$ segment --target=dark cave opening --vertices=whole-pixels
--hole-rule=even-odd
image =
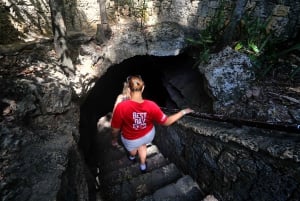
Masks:
[[[121,92],[123,87],[123,83],[129,75],[141,75],[145,83],[145,89],[143,95],[144,99],[150,99],[156,102],[160,107],[175,108],[179,108],[185,105],[206,112],[212,111],[212,101],[205,91],[203,78],[201,74],[194,68],[195,60],[187,54],[182,54],[177,56],[160,57],[150,56],[136,56],[126,60],[119,64],[110,67],[107,71],[97,82],[86,98],[84,102],[81,106],[80,123],[80,133],[79,146],[82,151],[86,161],[89,166],[94,166],[96,162],[96,153],[94,153],[94,146],[100,146],[94,144],[94,137],[97,133],[97,123],[99,119],[112,111],[116,98]],[[192,101],[194,105],[190,105],[185,99]],[[177,82],[180,86],[174,86]],[[184,95],[182,91],[189,93]]]

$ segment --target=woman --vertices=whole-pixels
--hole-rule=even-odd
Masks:
[[[123,88],[122,93],[118,95],[113,108],[113,112],[112,112],[113,114],[116,107],[120,102],[130,99],[130,91],[128,85],[128,83],[126,82],[123,83]],[[121,146],[119,145],[117,140],[112,140],[112,146],[116,147]],[[115,139],[117,139],[116,137]]]
[[[117,105],[118,104],[123,101],[126,100],[128,100],[130,97],[130,93],[129,89],[128,84],[127,82],[124,82],[123,85],[122,93],[118,95],[118,96],[115,102],[113,110],[114,111]]]
[[[155,131],[154,122],[165,126],[169,126],[182,117],[186,114],[193,112],[193,110],[189,108],[184,109],[172,115],[168,116],[164,114],[158,105],[154,102],[150,100],[143,99],[142,94],[145,86],[143,81],[140,76],[129,76],[127,79],[128,86],[130,91],[130,99],[121,102],[116,105],[112,118],[111,122],[112,132],[112,144],[115,144],[117,141],[119,132],[122,132],[121,139],[125,147],[129,152],[129,159],[133,161],[138,153],[140,160],[140,169],[142,173],[145,173],[147,170],[146,158],[147,150],[146,144],[151,143],[155,135]]]

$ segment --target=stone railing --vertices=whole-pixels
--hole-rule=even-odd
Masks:
[[[266,130],[256,128],[242,127],[237,127],[233,125],[201,119],[197,119],[193,117],[186,117],[169,127],[157,126],[155,139],[155,143],[164,155],[177,165],[187,174],[192,175],[204,192],[208,194],[213,194],[219,200],[227,201],[256,200],[268,201],[275,200],[300,200],[300,134]]]

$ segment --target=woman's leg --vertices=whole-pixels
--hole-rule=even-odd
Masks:
[[[146,162],[147,148],[146,144],[141,145],[138,149],[138,152],[140,160],[141,165],[142,164],[145,164]]]
[[[121,140],[122,142],[129,154],[129,159],[133,161],[134,160],[137,153],[137,150],[139,149],[133,147],[136,147],[135,143],[130,140],[125,139],[122,135],[121,137]]]
[[[135,150],[129,151],[131,157],[135,157],[137,153],[137,149],[133,149]]]

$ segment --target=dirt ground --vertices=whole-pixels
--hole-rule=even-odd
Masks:
[[[300,56],[299,52],[295,52],[284,58],[278,58],[278,63],[274,64],[275,67],[269,69],[268,73],[265,74],[261,71],[257,70],[256,75],[256,80],[251,88],[247,89],[245,94],[239,102],[225,108],[221,111],[218,111],[218,114],[237,119],[242,119],[269,123],[292,124],[300,124]]]

